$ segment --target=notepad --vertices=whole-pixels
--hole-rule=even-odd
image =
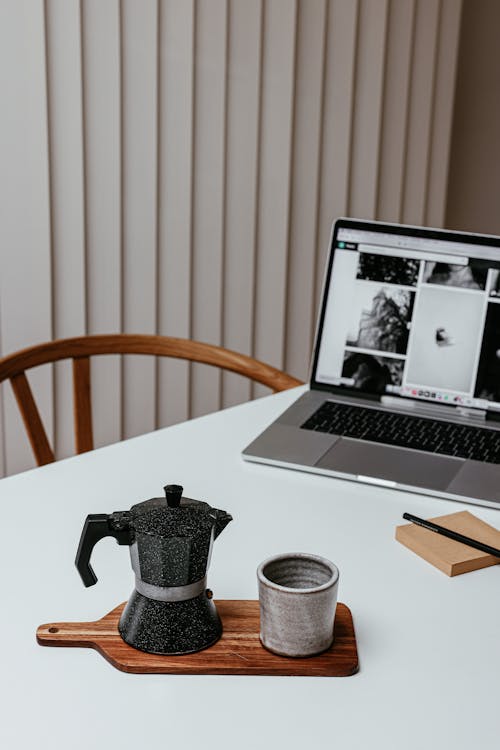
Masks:
[[[454,576],[495,565],[500,563],[500,559],[414,524],[410,523],[396,527],[396,540],[439,569],[449,576]],[[500,530],[488,524],[466,510],[455,513],[434,518],[430,520],[451,530],[461,533],[496,548],[500,548]]]

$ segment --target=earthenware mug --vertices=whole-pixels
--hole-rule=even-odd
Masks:
[[[281,656],[303,657],[315,655],[328,649],[333,643],[333,630],[338,590],[339,572],[336,566],[327,559],[314,555],[302,553],[288,553],[274,556],[264,561],[257,570],[260,607],[260,637],[263,647]]]

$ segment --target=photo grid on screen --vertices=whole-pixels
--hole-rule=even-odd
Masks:
[[[433,389],[481,399],[500,402],[500,271],[484,261],[464,258],[464,262],[451,264],[361,251],[359,256],[355,277],[353,281],[341,375],[341,383],[347,387],[380,394],[402,392],[402,385],[425,389],[424,396],[434,396]]]

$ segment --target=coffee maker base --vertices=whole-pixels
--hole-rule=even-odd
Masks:
[[[207,648],[217,642],[222,634],[222,624],[210,592],[204,591],[196,597],[188,600],[172,602],[165,602],[148,598],[134,590],[121,616],[118,629],[124,641],[135,648],[149,653],[171,655],[193,653]]]

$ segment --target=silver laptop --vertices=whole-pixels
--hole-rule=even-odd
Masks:
[[[341,219],[334,223],[308,390],[242,452],[244,460],[255,461],[500,508],[500,238],[397,225]]]

